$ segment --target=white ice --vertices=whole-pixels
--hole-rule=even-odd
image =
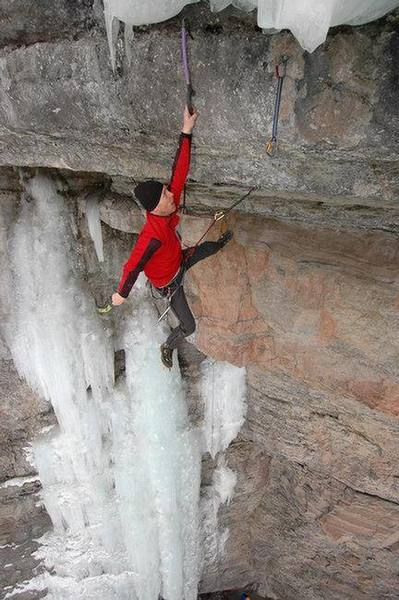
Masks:
[[[86,215],[90,236],[93,241],[99,262],[104,262],[103,243],[99,206],[99,195],[96,193],[91,193],[86,199]]]
[[[201,394],[204,405],[204,427],[205,449],[214,459],[218,452],[225,450],[237,435],[244,421],[246,410],[246,373],[245,368],[240,368],[225,362],[220,362],[207,359],[201,365],[202,373]]]
[[[36,474],[35,476],[31,476],[21,477],[9,479],[5,481],[0,484],[0,489],[10,487],[21,487],[26,484],[34,482],[39,481],[39,478]]]
[[[399,6],[399,0],[303,0],[299,2],[295,0],[258,0],[258,25],[265,29],[290,29],[301,45],[307,51],[312,52],[325,41],[329,28],[335,26],[343,24],[356,25],[363,24],[379,18],[388,12]]]
[[[126,26],[125,31],[125,36],[128,37],[132,32],[132,27],[165,21],[179,13],[185,5],[198,2],[200,0],[160,0],[156,1],[152,0],[104,0],[104,14],[112,66],[115,70],[115,44],[119,29],[119,21],[124,22]]]
[[[217,467],[214,472],[213,479],[214,488],[220,499],[221,504],[230,504],[234,491],[235,486],[237,482],[237,476],[226,464],[225,458],[223,455],[218,461]]]
[[[243,425],[246,412],[246,370],[227,363],[207,359],[202,362],[201,396],[204,406],[203,441],[203,450],[210,453],[213,459],[217,456],[217,464],[213,474],[212,485],[203,491],[201,502],[201,521],[203,545],[203,563],[205,568],[213,569],[220,564],[223,558],[225,545],[229,535],[228,529],[219,529],[218,514],[220,506],[231,501],[237,480],[236,474],[227,466],[224,452],[235,438]]]
[[[229,532],[227,528],[222,529],[219,524],[218,514],[221,505],[230,503],[237,480],[236,474],[230,469],[226,465],[224,456],[220,456],[213,474],[212,485],[203,490],[200,506],[201,506],[201,528],[203,544],[203,550],[202,555],[203,567],[213,569],[222,564],[225,546],[229,536]]]
[[[399,0],[238,0],[210,0],[211,9],[215,11],[222,10],[231,4],[242,10],[249,11],[257,8],[257,19],[259,27],[266,29],[290,29],[303,47],[310,52],[314,51],[319,45],[325,41],[329,27],[342,24],[357,25],[375,20],[399,6]],[[129,27],[160,22],[177,15],[185,5],[199,0],[145,0],[104,0],[104,8],[106,25],[113,68],[115,68],[115,59],[114,44],[119,25],[119,20],[125,22]]]
[[[70,227],[70,213],[51,181],[42,176],[36,176],[29,185],[32,202],[21,201],[21,211],[10,240],[11,283],[15,296],[8,340],[16,366],[32,388],[52,403],[60,427],[45,432],[34,444],[35,461],[43,487],[43,500],[55,528],[42,538],[38,555],[54,574],[39,576],[23,587],[27,589],[48,589],[48,600],[157,600],[160,594],[167,600],[195,600],[200,575],[199,540],[200,439],[198,433],[190,428],[180,373],[177,366],[170,372],[160,366],[159,347],[166,334],[156,326],[156,316],[147,299],[145,286],[138,286],[134,300],[115,317],[123,324],[123,333],[115,343],[126,353],[126,376],[114,383],[113,362],[114,344],[109,329],[96,311],[94,302],[83,286],[75,239]],[[15,589],[6,596],[11,599],[20,589]]]

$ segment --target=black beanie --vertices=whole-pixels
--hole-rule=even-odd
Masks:
[[[134,189],[134,192],[136,197],[144,209],[150,212],[155,209],[159,202],[163,189],[163,184],[157,181],[152,180],[139,183]]]

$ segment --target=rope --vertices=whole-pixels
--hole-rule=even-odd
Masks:
[[[289,58],[283,57],[281,65],[276,65],[275,69],[275,73],[278,80],[273,114],[272,129],[272,135],[266,145],[266,151],[269,156],[273,155],[275,151],[277,143],[277,138],[278,122],[282,91],[283,83],[284,79],[286,75],[286,65]]]
[[[191,249],[193,253],[196,247],[197,248],[200,243],[206,236],[213,226],[219,221],[226,218],[227,215],[247,197],[250,195],[255,188],[254,185],[251,189],[242,196],[234,204],[224,211],[222,211],[215,213],[212,221],[209,226],[200,238]]]

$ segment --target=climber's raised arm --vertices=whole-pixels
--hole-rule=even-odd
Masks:
[[[183,125],[179,140],[179,144],[173,165],[171,179],[168,189],[173,193],[174,201],[177,208],[179,206],[181,194],[183,190],[190,167],[191,145],[192,132],[195,126],[198,114],[195,108],[193,114],[191,115],[186,106],[183,115]]]

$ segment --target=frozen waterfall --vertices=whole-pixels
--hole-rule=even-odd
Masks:
[[[94,302],[83,286],[68,209],[52,182],[37,175],[29,184],[32,202],[22,201],[20,216],[11,239],[12,289],[16,291],[12,325],[8,337],[15,365],[31,386],[52,403],[60,426],[45,433],[34,445],[35,460],[43,486],[43,500],[55,528],[42,539],[41,556],[52,574],[37,576],[27,587],[48,589],[48,597],[57,600],[121,600],[125,599],[156,600],[160,595],[169,600],[196,599],[199,574],[199,499],[201,455],[199,432],[190,429],[179,370],[176,366],[171,372],[160,367],[159,346],[165,335],[157,326],[155,316],[142,288],[123,313],[123,334],[115,341],[96,312]],[[126,352],[126,376],[114,384],[113,361],[114,344]]]

